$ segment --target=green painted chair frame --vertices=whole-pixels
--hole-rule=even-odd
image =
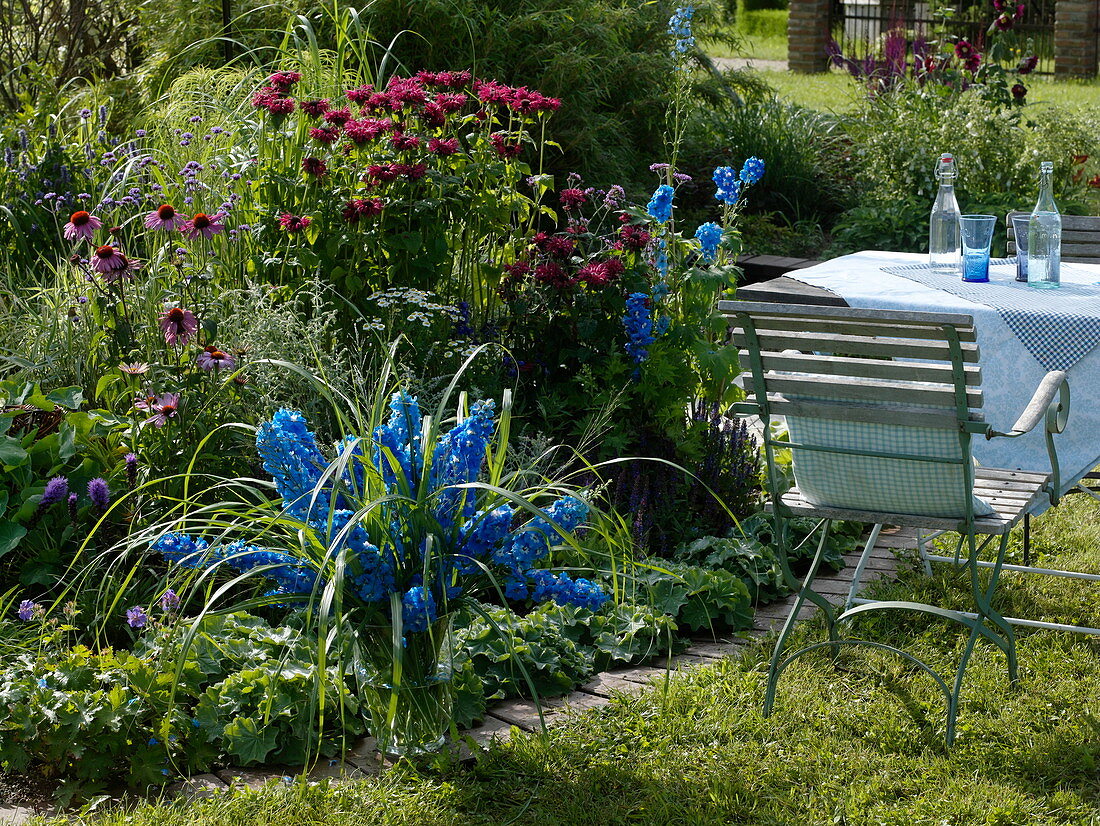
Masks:
[[[723,301],[718,308],[731,322],[733,343],[739,347],[746,399],[732,407],[736,414],[758,416],[765,424],[762,440],[767,468],[768,492],[784,579],[797,595],[770,659],[763,713],[766,718],[773,710],[778,682],[784,670],[797,658],[810,651],[828,648],[834,659],[842,646],[864,646],[897,654],[930,675],[946,698],[946,744],[953,744],[960,696],[968,662],[979,638],[993,644],[1006,655],[1010,682],[1018,680],[1015,638],[1011,624],[992,606],[1012,527],[1044,497],[1056,505],[1060,483],[1054,436],[1064,428],[1069,410],[1069,391],[1063,371],[1049,372],[1011,431],[996,432],[976,409],[982,406],[979,354],[972,318],[967,315],[869,310],[838,307]],[[960,534],[953,562],[968,571],[975,612],[965,612],[917,602],[856,599],[854,585],[843,611],[811,587],[822,563],[829,527],[834,520],[852,520],[874,525],[855,574],[857,583],[883,523]],[[797,488],[785,492],[775,453],[788,448],[795,453],[797,485],[799,451],[821,451],[845,456],[960,465],[966,492],[964,514],[939,517],[815,505],[805,501]],[[775,439],[770,423],[778,415],[823,419],[927,427],[957,432],[960,453],[952,458],[805,444]],[[961,624],[969,635],[954,676],[948,679],[906,651],[874,640],[840,637],[839,628],[852,618],[880,610],[920,612]],[[1052,473],[1047,474],[975,468],[971,451],[972,438],[1016,438],[1043,424]],[[820,518],[818,547],[803,581],[796,580],[788,561],[789,537],[785,522],[796,515]],[[823,611],[829,638],[786,653],[786,646],[799,613],[808,601]],[[972,492],[994,507],[992,516],[976,516]],[[979,555],[997,539],[995,559],[979,564]],[[982,584],[981,570],[989,571],[988,581]]]

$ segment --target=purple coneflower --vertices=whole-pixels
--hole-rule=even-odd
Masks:
[[[101,477],[97,477],[89,481],[87,490],[88,496],[94,508],[101,513],[105,512],[109,506],[111,493],[106,480]]]
[[[149,363],[144,363],[134,362],[136,363],[120,364],[118,369],[125,374],[130,375],[141,375],[147,373],[150,367]]]
[[[186,345],[197,332],[199,326],[196,316],[190,310],[174,307],[162,314],[159,319],[159,324],[168,346]]]
[[[188,221],[187,216],[177,212],[173,206],[168,204],[162,204],[158,209],[150,213],[146,216],[144,224],[147,228],[152,229],[174,230],[184,225]]]
[[[63,237],[67,240],[71,241],[83,239],[91,241],[96,230],[102,227],[102,222],[87,211],[82,210],[72,213],[69,221],[63,226]]]
[[[128,265],[128,260],[114,246],[108,245],[99,246],[91,257],[91,267],[98,272],[105,274],[115,273],[116,278],[120,271],[124,271]]]
[[[303,216],[298,216],[287,213],[281,213],[279,220],[280,225],[287,233],[294,234],[308,227],[311,222],[311,218]]]
[[[225,369],[232,370],[236,365],[235,359],[230,355],[220,350],[213,346],[207,346],[199,355],[197,359],[197,363],[200,368],[207,371]]]
[[[149,618],[142,606],[138,605],[127,610],[126,615],[127,619],[127,623],[130,627],[139,629],[145,627],[148,622]]]
[[[128,257],[120,254],[123,263],[120,268],[110,270],[103,273],[104,282],[112,283],[123,277],[133,281],[133,273],[142,268],[143,264],[140,260]]]
[[[209,215],[199,212],[179,227],[184,236],[192,240],[200,236],[208,239],[223,231],[224,227],[220,222],[220,215]]]
[[[165,393],[158,397],[152,407],[154,415],[147,419],[145,423],[152,423],[158,427],[162,427],[168,423],[169,419],[176,417],[178,412],[179,398],[179,394],[171,393]]]

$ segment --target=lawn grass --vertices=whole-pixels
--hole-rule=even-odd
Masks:
[[[792,103],[821,111],[846,112],[853,110],[864,92],[846,73],[835,69],[825,73],[809,75],[763,70],[758,71],[759,77],[775,89],[779,98]],[[1046,77],[1034,77],[1028,82],[1030,107],[1057,105],[1072,108],[1088,108],[1100,112],[1100,80],[1056,80]]]
[[[190,805],[144,805],[131,811],[76,819],[97,826],[239,826],[243,824],[481,824],[854,824],[1023,826],[1100,823],[1100,641],[1075,635],[1020,630],[1021,683],[1014,689],[1008,685],[1003,655],[991,646],[978,645],[966,681],[955,748],[948,752],[943,743],[943,700],[929,678],[898,659],[851,650],[834,666],[826,656],[803,658],[783,676],[776,715],[767,721],[760,718],[766,649],[755,646],[738,659],[673,677],[667,690],[616,699],[608,708],[580,715],[544,736],[516,733],[508,744],[496,746],[470,769],[392,770],[380,778],[342,786],[274,787]],[[1040,562],[1100,569],[1100,504],[1078,495],[1035,523],[1034,546]],[[1100,625],[1100,587],[1080,582],[1005,574],[999,605],[1004,612]],[[882,616],[864,620],[863,635],[900,644],[927,661],[949,669],[964,643],[958,630],[932,619]],[[937,600],[950,606],[967,604],[964,579],[942,565],[931,580],[907,568],[898,583],[880,586],[880,596]],[[815,623],[806,623],[798,632],[804,639],[822,633]]]

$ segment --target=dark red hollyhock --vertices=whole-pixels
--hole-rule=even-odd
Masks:
[[[1089,187],[1096,188],[1100,188],[1100,175],[1094,175],[1092,178],[1088,179],[1087,184]]]
[[[972,43],[965,39],[961,39],[956,43],[955,50],[955,54],[957,58],[964,61],[974,54],[976,50]]]
[[[1026,97],[1027,89],[1023,84],[1018,83],[1011,86],[1011,92],[1015,101],[1021,101]]]
[[[982,54],[975,52],[964,61],[964,66],[966,70],[972,73],[977,71],[981,64],[982,60]]]
[[[1022,58],[1017,67],[1017,72],[1022,75],[1030,74],[1037,67],[1038,58],[1036,54],[1028,57]]]

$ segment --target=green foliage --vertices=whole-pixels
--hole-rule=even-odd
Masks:
[[[810,562],[816,552],[820,533],[817,529],[820,521],[807,517],[796,517],[786,521],[789,540],[789,559],[793,569]],[[823,563],[834,570],[839,570],[845,566],[843,556],[859,548],[864,525],[857,522],[838,522],[834,521],[826,541]],[[739,523],[744,536],[768,548],[776,547],[773,516],[760,512]]]
[[[790,591],[784,582],[780,562],[774,547],[764,545],[757,540],[738,537],[715,537],[711,536],[698,539],[679,548],[676,555],[676,559],[709,569],[728,571],[740,577],[746,586],[754,604],[766,603],[786,596]]]
[[[738,32],[745,37],[757,37],[782,38],[786,36],[788,24],[788,13],[786,9],[763,8],[753,9],[746,8],[738,14],[736,26]]]
[[[643,662],[656,656],[667,654],[680,644],[672,638],[677,628],[674,619],[649,605],[626,602],[607,606],[597,613],[577,606],[549,604],[540,607],[537,612],[560,623],[563,631],[590,659],[593,670],[602,671],[625,665]]]
[[[737,574],[724,570],[713,570],[679,562],[662,562],[662,568],[649,571],[639,577],[647,584],[651,603],[656,611],[663,612],[693,631],[740,630],[751,626],[752,612],[749,590]]]

